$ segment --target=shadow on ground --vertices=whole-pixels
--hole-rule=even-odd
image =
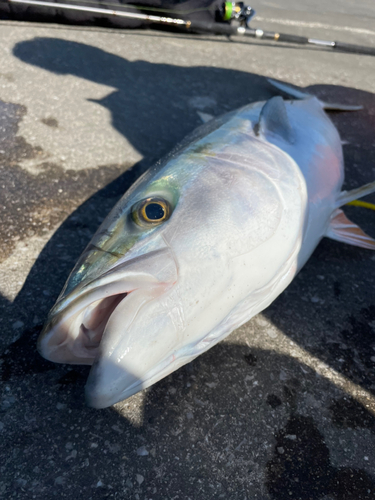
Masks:
[[[76,183],[81,187],[79,193],[71,180],[75,174],[47,165],[43,186],[51,182],[51,190],[33,204],[49,210],[58,203],[53,190],[60,181],[66,186],[66,214],[73,211],[41,252],[14,303],[1,299],[3,331],[12,331],[15,320],[23,321],[25,332],[4,349],[1,370],[4,387],[1,422],[4,463],[0,491],[10,498],[51,498],[53,494],[66,499],[78,494],[83,498],[242,498],[311,500],[327,498],[346,500],[374,499],[375,483],[370,476],[368,460],[373,458],[375,422],[372,413],[292,358],[231,343],[218,346],[142,394],[114,408],[98,411],[84,406],[83,391],[87,368],[58,366],[41,359],[35,351],[36,338],[45,317],[85,244],[117,200],[142,172],[199,124],[198,109],[216,115],[256,100],[268,99],[275,93],[263,77],[239,71],[208,67],[184,67],[129,61],[87,45],[57,39],[41,38],[17,44],[13,53],[23,61],[59,74],[69,74],[115,87],[115,91],[97,103],[111,111],[113,124],[145,158],[139,164],[121,174],[121,166],[103,166],[109,177],[88,169]],[[375,308],[368,292],[374,285],[374,264],[368,251],[353,248],[324,240],[295,281],[264,314],[294,341],[366,390],[374,392],[373,329]],[[363,104],[366,108],[360,113],[334,115],[334,120],[348,144],[345,148],[348,187],[368,183],[374,159],[371,132],[374,128],[375,95],[342,87],[320,86],[311,90],[326,100]],[[30,179],[14,197],[13,205],[27,211],[28,201],[41,186]],[[3,169],[19,183],[23,169],[17,169],[17,160],[28,145],[15,144],[11,170]],[[371,233],[371,214],[351,209],[349,215]],[[15,139],[17,119],[9,140]],[[77,207],[80,197],[89,199]],[[231,336],[234,343],[241,332]],[[20,236],[27,241],[27,231]]]

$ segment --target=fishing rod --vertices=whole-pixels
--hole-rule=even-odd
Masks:
[[[127,5],[128,8],[133,8],[137,11],[117,10],[89,6],[51,2],[40,0],[7,0],[11,4],[18,4],[39,7],[85,12],[107,16],[139,20],[152,23],[183,28],[188,32],[193,32],[215,34],[230,36],[236,35],[270,41],[317,46],[321,48],[328,48],[343,52],[375,56],[375,47],[357,45],[336,41],[325,40],[263,30],[258,28],[250,28],[250,22],[255,14],[255,10],[241,2],[224,2],[219,13],[222,22],[212,21],[201,21],[177,18],[163,15],[147,14],[138,11],[142,9],[153,10],[146,6]],[[230,24],[233,20],[238,22]]]

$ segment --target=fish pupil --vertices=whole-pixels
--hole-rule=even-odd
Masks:
[[[164,209],[160,204],[156,203],[149,203],[145,208],[145,212],[148,219],[151,220],[159,220],[163,218],[165,214],[165,210]]]

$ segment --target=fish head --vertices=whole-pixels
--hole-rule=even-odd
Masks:
[[[261,292],[272,281],[298,245],[298,230],[302,224],[299,216],[303,190],[301,178],[294,183],[279,177],[277,160],[286,161],[284,157],[275,158],[279,153],[271,149],[261,161],[257,152],[235,161],[227,151],[203,155],[196,149],[150,171],[127,192],[103,223],[74,268],[55,306],[51,311],[39,340],[39,352],[46,358],[54,362],[92,365],[86,388],[86,399],[91,406],[103,408],[127,398],[164,377],[191,360],[223,337],[214,334],[244,299],[250,299],[250,316],[258,312]],[[234,319],[224,333],[228,333],[244,321]]]

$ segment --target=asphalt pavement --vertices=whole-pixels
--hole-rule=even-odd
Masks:
[[[145,31],[126,31],[2,21],[0,25],[0,374],[0,498],[68,499],[203,500],[375,500],[375,253],[324,239],[290,287],[269,307],[208,352],[145,391],[102,411],[86,407],[83,390],[89,368],[54,364],[43,360],[36,351],[36,338],[75,261],[104,217],[127,188],[150,166],[200,124],[199,111],[217,116],[250,102],[269,98],[277,93],[267,81],[269,77],[298,86],[327,101],[364,105],[359,113],[331,113],[343,140],[346,169],[345,188],[353,188],[375,179],[375,58],[307,47],[242,40]],[[295,9],[293,2],[279,8],[265,1],[253,23],[265,29],[375,46],[374,2],[359,2],[345,9],[314,2]],[[346,213],[375,238],[375,212],[347,206]]]

